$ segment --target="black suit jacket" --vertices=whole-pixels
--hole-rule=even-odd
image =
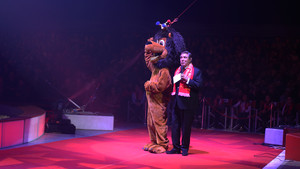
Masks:
[[[190,79],[188,84],[186,85],[191,89],[190,92],[190,97],[188,97],[178,96],[178,92],[172,97],[172,106],[173,110],[174,110],[176,103],[178,107],[179,108],[183,110],[196,110],[197,107],[199,103],[198,98],[198,92],[202,83],[202,73],[198,68],[194,67],[194,72],[193,79]],[[178,85],[175,84],[176,88],[177,92],[179,90],[177,89]],[[177,83],[179,83],[178,81]]]

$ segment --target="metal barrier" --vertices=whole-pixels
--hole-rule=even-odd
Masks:
[[[234,106],[229,104],[222,105],[221,107],[213,106],[209,101],[202,97],[200,104],[200,112],[196,113],[194,122],[198,123],[194,126],[204,129],[214,129],[216,125],[221,129],[225,130],[232,131],[236,130],[239,125],[245,126],[247,130],[247,132],[262,133],[266,127],[271,127],[269,128],[275,127],[281,125],[282,121],[280,114],[282,110],[278,107],[274,109],[274,105],[271,106],[271,110],[268,112],[269,116],[267,120],[264,120],[261,116],[262,110],[256,108],[252,108],[247,117],[241,119],[248,119],[248,125],[242,124],[237,124],[240,119],[237,114],[237,110],[235,110]],[[147,101],[144,105],[144,110],[140,110],[137,114],[135,107],[130,100],[128,103],[127,122],[136,121],[143,121],[146,125],[147,113]],[[300,112],[297,111],[295,121],[296,125],[299,125],[299,118]]]
[[[279,126],[282,122],[280,118],[281,109],[279,107],[275,108],[273,104],[269,113],[269,118],[265,122],[261,115],[261,110],[254,108],[252,108],[247,117],[242,118],[238,116],[237,112],[233,105],[224,105],[221,107],[214,106],[210,103],[204,98],[201,101],[202,106],[201,110],[201,128],[206,129],[214,129],[217,125],[222,127],[218,129],[232,131],[236,130],[241,125],[246,128],[247,132],[253,132],[255,133],[260,132],[264,132],[264,128],[268,127],[272,128],[273,127]],[[295,123],[299,125],[299,111],[296,115]],[[245,119],[243,120],[248,122],[247,123],[239,124],[238,123],[241,119]]]

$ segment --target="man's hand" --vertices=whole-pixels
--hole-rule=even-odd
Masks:
[[[187,76],[183,73],[181,73],[181,78],[182,82],[186,83],[188,80],[188,76]]]

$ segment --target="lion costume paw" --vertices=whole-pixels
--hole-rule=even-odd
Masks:
[[[150,152],[159,154],[162,153],[166,152],[167,148],[163,148],[165,147],[158,145],[154,145],[156,146],[152,146],[149,150]]]
[[[143,147],[144,151],[148,151],[149,150],[154,146],[156,145],[156,144],[152,142],[147,144]]]

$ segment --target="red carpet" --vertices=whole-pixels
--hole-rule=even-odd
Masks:
[[[246,134],[194,129],[192,133],[190,153],[189,156],[184,157],[179,154],[172,155],[162,154],[153,154],[141,149],[148,140],[148,136],[147,129],[142,129],[136,129],[121,131],[90,137],[73,139],[31,146],[5,150],[0,150],[0,168],[11,169],[71,169],[80,168],[84,169],[97,168],[112,168],[116,169],[131,168],[147,169],[170,168],[174,169],[179,168],[237,168],[262,168],[277,156],[283,150],[278,150],[257,144],[263,143],[263,135]]]

